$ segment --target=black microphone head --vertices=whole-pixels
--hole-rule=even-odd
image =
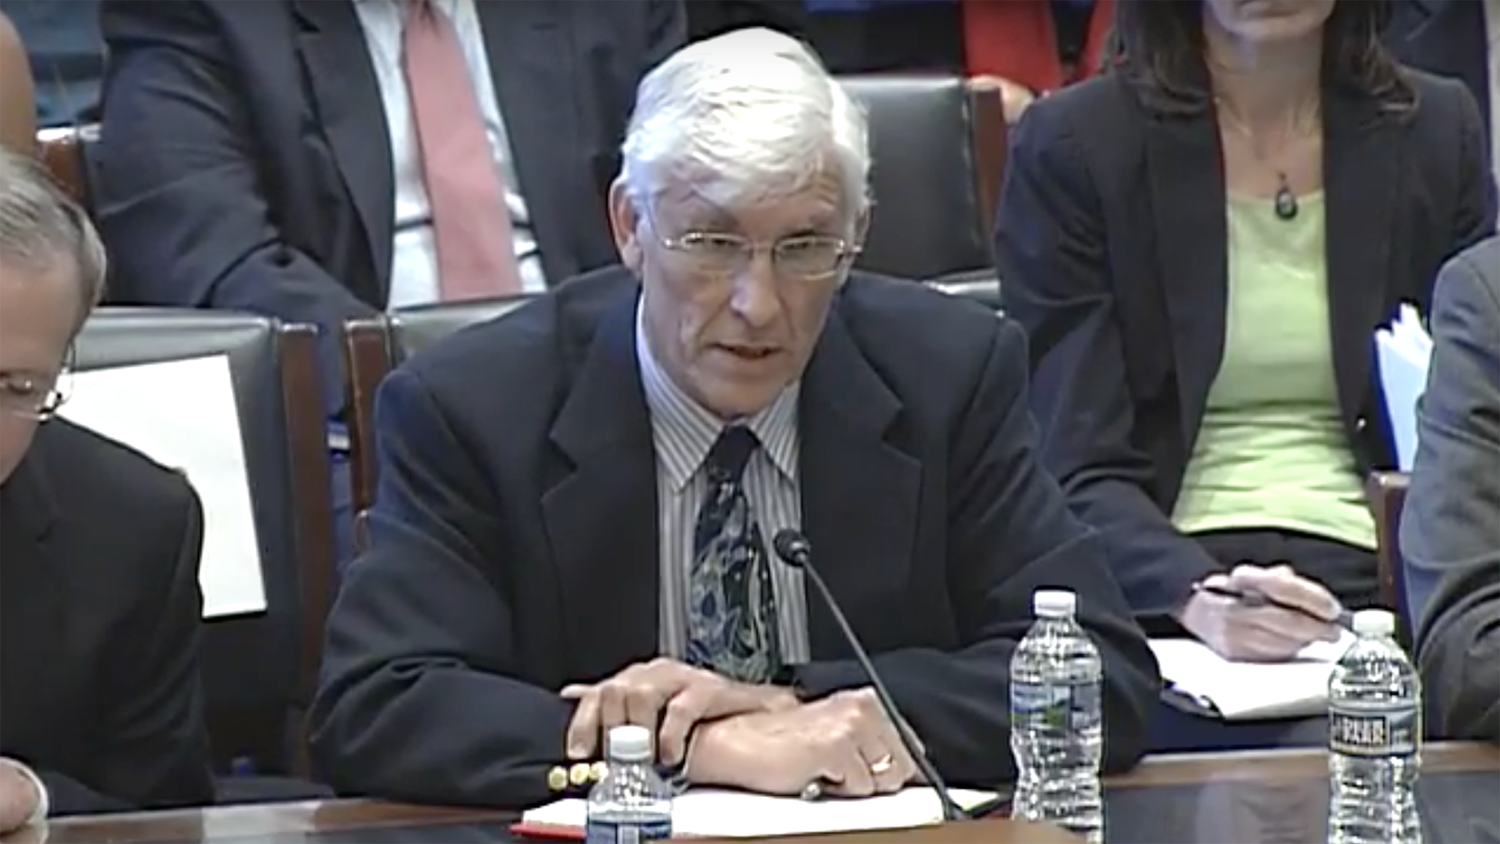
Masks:
[[[793,528],[784,528],[776,533],[773,540],[773,547],[778,557],[787,564],[797,568],[806,567],[810,553],[810,543],[802,533]]]

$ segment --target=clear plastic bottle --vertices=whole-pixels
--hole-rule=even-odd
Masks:
[[[1386,610],[1366,610],[1354,614],[1353,626],[1358,638],[1333,669],[1329,687],[1329,754],[1331,794],[1328,837],[1329,844],[1413,844],[1422,840],[1420,820],[1414,799],[1419,766],[1422,723],[1420,679],[1411,662],[1394,640],[1395,618]]]
[[[651,731],[637,724],[613,727],[608,734],[608,760],[606,773],[590,790],[587,803],[586,844],[635,844],[642,841],[664,840],[671,837],[672,790],[655,770]]]
[[[1076,596],[1070,591],[1041,589],[1033,595],[1033,608],[1037,620],[1014,652],[1011,664],[1011,747],[1019,774],[1012,814],[1016,818],[1053,823],[1097,842],[1103,841],[1104,815],[1100,773],[1102,758],[1102,665],[1099,653],[1085,631],[1075,622]]]

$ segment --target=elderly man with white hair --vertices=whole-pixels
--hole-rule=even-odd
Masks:
[[[1019,329],[973,302],[849,270],[867,232],[869,156],[865,117],[798,41],[764,30],[743,30],[683,48],[642,81],[609,206],[622,266],[584,275],[510,315],[463,331],[403,364],[384,385],[378,403],[380,482],[366,552],[353,564],[330,621],[322,684],[310,714],[314,755],[340,790],[415,801],[524,807],[585,786],[608,727],[629,722],[655,730],[659,762],[689,782],[796,795],[812,783],[846,796],[891,792],[919,777],[894,724],[883,715],[829,608],[809,593],[803,572],[777,559],[770,540],[789,527],[806,532],[817,565],[938,772],[951,783],[992,786],[1015,775],[1008,743],[1008,660],[1030,623],[1032,591],[1052,586],[1076,592],[1079,620],[1102,651],[1105,767],[1120,770],[1138,759],[1160,679],[1093,534],[1070,516],[1059,488],[1038,464],[1026,399],[1025,346]]]

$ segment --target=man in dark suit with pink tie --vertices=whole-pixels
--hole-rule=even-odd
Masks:
[[[683,9],[677,1],[549,2],[542,0],[289,0],[247,3],[230,0],[106,1],[101,25],[112,57],[105,93],[97,212],[117,265],[115,299],[124,302],[240,309],[323,326],[332,411],[340,402],[337,330],[345,320],[405,305],[546,289],[549,284],[614,260],[603,201],[636,84],[643,73],[683,41]]]

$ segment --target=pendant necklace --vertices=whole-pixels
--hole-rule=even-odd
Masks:
[[[1298,198],[1292,189],[1286,172],[1278,168],[1276,173],[1278,181],[1278,187],[1273,198],[1273,209],[1277,218],[1284,221],[1291,221],[1298,216],[1300,208]],[[1255,137],[1253,132],[1231,111],[1219,107],[1218,112],[1224,115],[1251,143],[1253,153],[1258,161],[1263,165],[1267,163],[1254,148]],[[1216,104],[1222,106],[1222,100],[1216,97]]]
[[[1297,198],[1291,189],[1285,172],[1278,171],[1279,186],[1274,198],[1274,208],[1276,216],[1283,221],[1291,221],[1298,215],[1299,207]]]

